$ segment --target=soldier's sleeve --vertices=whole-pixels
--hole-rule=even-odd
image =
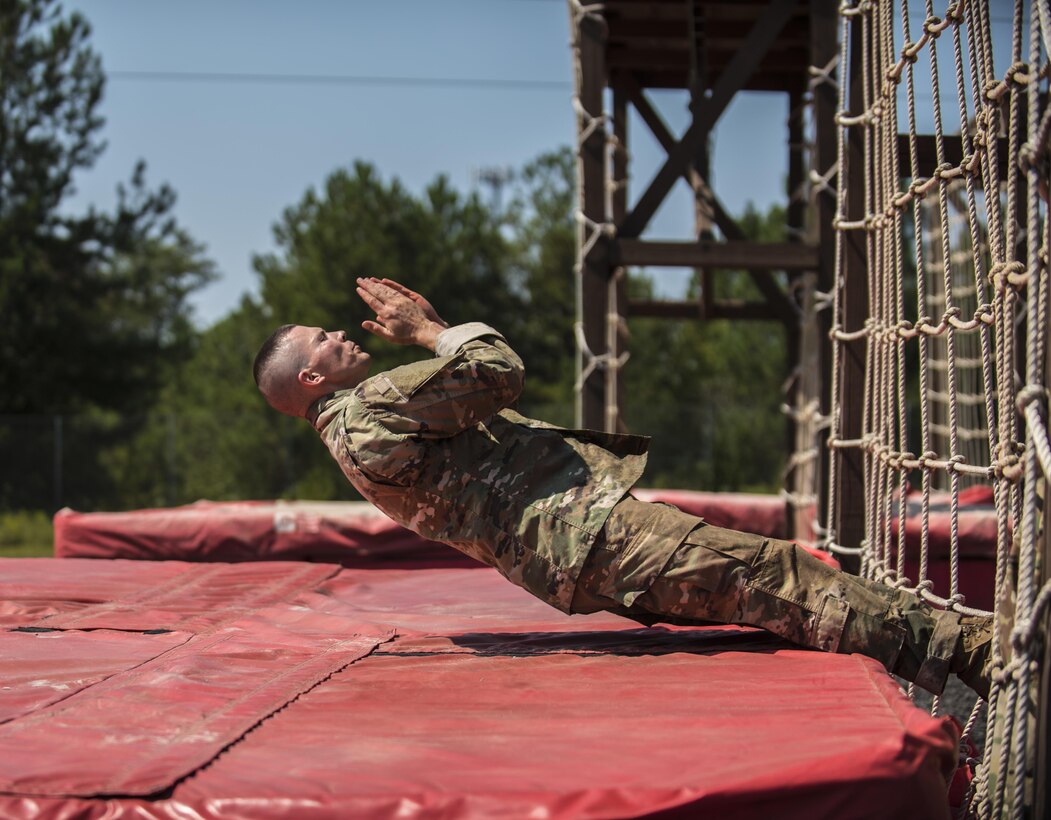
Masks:
[[[448,437],[487,419],[516,400],[524,383],[524,367],[521,360],[496,330],[482,323],[471,323],[450,328],[439,335],[436,345],[436,359],[400,367],[368,379],[362,386],[360,397],[377,422],[392,433],[403,436],[429,438]]]

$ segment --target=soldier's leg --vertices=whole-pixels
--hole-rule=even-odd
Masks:
[[[889,670],[933,692],[941,692],[949,671],[957,672],[980,694],[988,693],[988,623],[969,624],[956,614],[933,609],[917,596],[838,571],[795,544],[701,524],[688,535],[647,590],[626,605],[624,601],[609,601],[607,608],[645,621],[661,617],[758,626],[805,647],[844,653],[857,652],[876,658]],[[584,579],[617,571],[612,551],[599,549],[585,568]]]
[[[687,615],[691,609],[703,618],[761,627],[800,645],[831,652],[860,653],[879,660],[886,669],[930,691],[940,694],[950,671],[958,672],[979,694],[988,695],[988,670],[982,669],[991,633],[988,623],[970,623],[955,613],[934,609],[916,595],[838,571],[794,543],[703,526],[690,534],[648,592],[634,602],[651,612],[668,610],[677,615]]]

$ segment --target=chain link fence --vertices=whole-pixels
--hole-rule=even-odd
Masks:
[[[205,411],[189,414],[161,413],[133,416],[100,415],[0,415],[0,513],[37,509],[50,514],[66,506],[82,511],[117,510],[184,504],[203,498],[222,500],[285,497],[323,500],[356,498],[308,424],[269,413],[230,425],[229,420]],[[722,402],[705,405],[660,406],[641,402],[630,408],[631,431],[653,437],[645,482],[650,486],[767,492],[778,491],[783,457],[783,421],[774,409]],[[527,414],[570,428],[574,409],[569,403],[520,408]]]

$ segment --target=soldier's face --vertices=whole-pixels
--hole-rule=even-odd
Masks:
[[[300,345],[308,362],[304,369],[313,377],[320,377],[323,384],[332,389],[354,386],[367,376],[371,360],[370,355],[354,342],[347,338],[345,331],[327,331],[319,327],[298,326],[291,333],[294,343]]]

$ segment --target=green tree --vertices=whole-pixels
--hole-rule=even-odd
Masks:
[[[0,6],[0,314],[5,319],[0,325],[0,413],[65,412],[97,408],[124,410],[149,402],[163,379],[166,367],[189,354],[193,336],[186,297],[215,275],[198,246],[169,217],[175,196],[170,188],[147,189],[143,164],[136,166],[129,184],[118,189],[118,205],[112,215],[92,210],[82,216],[66,216],[59,207],[73,189],[73,173],[90,168],[104,147],[98,135],[103,123],[97,111],[105,83],[100,61],[89,45],[90,26],[79,14],[64,15],[56,0],[13,0]]]
[[[360,338],[368,335],[359,328],[362,321],[373,316],[354,291],[357,276],[395,277],[427,296],[450,323],[490,317],[511,335],[523,321],[521,296],[508,287],[508,249],[497,224],[476,197],[461,197],[441,176],[417,199],[396,180],[385,182],[371,165],[358,161],[351,169],[339,169],[329,176],[320,192],[309,190],[298,204],[287,209],[273,230],[279,252],[255,258],[255,266],[260,276],[262,302],[276,323],[289,322],[344,329]],[[419,353],[369,339],[375,368],[386,368],[412,359]]]
[[[61,208],[73,190],[74,174],[90,169],[104,147],[98,108],[105,87],[101,63],[89,45],[90,27],[80,14],[65,14],[56,0],[12,0],[0,4],[0,319],[0,449],[5,455],[0,481],[0,508],[37,507],[61,500],[56,488],[61,473],[62,500],[87,507],[119,505],[123,476],[104,468],[110,453],[135,433],[142,408],[148,408],[175,367],[192,352],[195,335],[186,298],[215,275],[202,250],[170,217],[175,196],[169,187],[147,188],[143,163],[136,166],[127,185],[119,186],[115,210],[72,215]],[[61,436],[62,453],[52,452]]]
[[[777,322],[712,320],[675,321],[638,318],[629,320],[632,356],[625,370],[627,403],[625,413],[630,430],[654,436],[646,481],[655,486],[695,487],[719,491],[775,491],[780,485],[780,473],[784,458],[784,419],[780,412],[781,386],[786,374],[784,332]],[[783,209],[776,206],[762,214],[750,206],[739,220],[747,237],[759,241],[783,240],[785,220]],[[763,298],[743,271],[717,271],[715,277],[717,298],[757,301]],[[652,297],[653,282],[634,278],[631,285],[636,296]],[[696,284],[687,296],[697,298]]]
[[[271,498],[288,494],[310,465],[297,458],[297,453],[310,456],[318,445],[316,435],[303,423],[272,412],[261,402],[252,380],[251,365],[258,346],[273,327],[258,303],[245,296],[238,308],[203,333],[192,357],[169,378],[140,432],[107,451],[106,471],[121,478],[121,501],[128,506],[151,506],[190,502],[202,498],[221,500],[249,498]],[[309,491],[301,493],[304,497],[332,497],[333,489],[316,494]]]
[[[70,188],[74,171],[91,165],[104,147],[95,136],[103,121],[95,110],[102,96],[104,80],[100,62],[87,43],[91,28],[79,14],[62,17],[61,7],[50,0],[14,0],[0,6],[0,130],[0,218],[7,222],[21,222],[25,228],[37,228],[55,224],[57,207]]]
[[[298,203],[288,208],[273,228],[278,251],[255,258],[261,286],[260,300],[245,299],[237,311],[203,333],[192,358],[172,377],[146,427],[127,451],[113,451],[114,467],[127,476],[127,487],[144,503],[247,497],[351,498],[355,495],[306,423],[281,416],[265,406],[252,381],[251,364],[257,348],[274,327],[287,321],[345,330],[363,340],[373,356],[375,372],[419,357],[419,351],[384,343],[368,335],[359,324],[372,316],[355,292],[356,276],[391,276],[426,294],[450,323],[485,319],[514,338],[524,334],[529,321],[522,292],[514,286],[511,248],[498,223],[476,197],[459,195],[440,177],[417,197],[395,180],[384,181],[371,165],[359,163],[333,172],[319,190],[308,190]],[[152,471],[140,465],[147,460],[156,466]]]
[[[573,216],[575,205],[575,157],[568,147],[542,154],[523,168],[516,178],[516,190],[507,218],[506,231],[509,235],[514,271],[512,283],[523,296],[529,318],[520,329],[520,337],[515,340],[526,362],[527,376],[521,402],[523,412],[568,426],[573,420],[574,349],[575,291],[576,226]]]

